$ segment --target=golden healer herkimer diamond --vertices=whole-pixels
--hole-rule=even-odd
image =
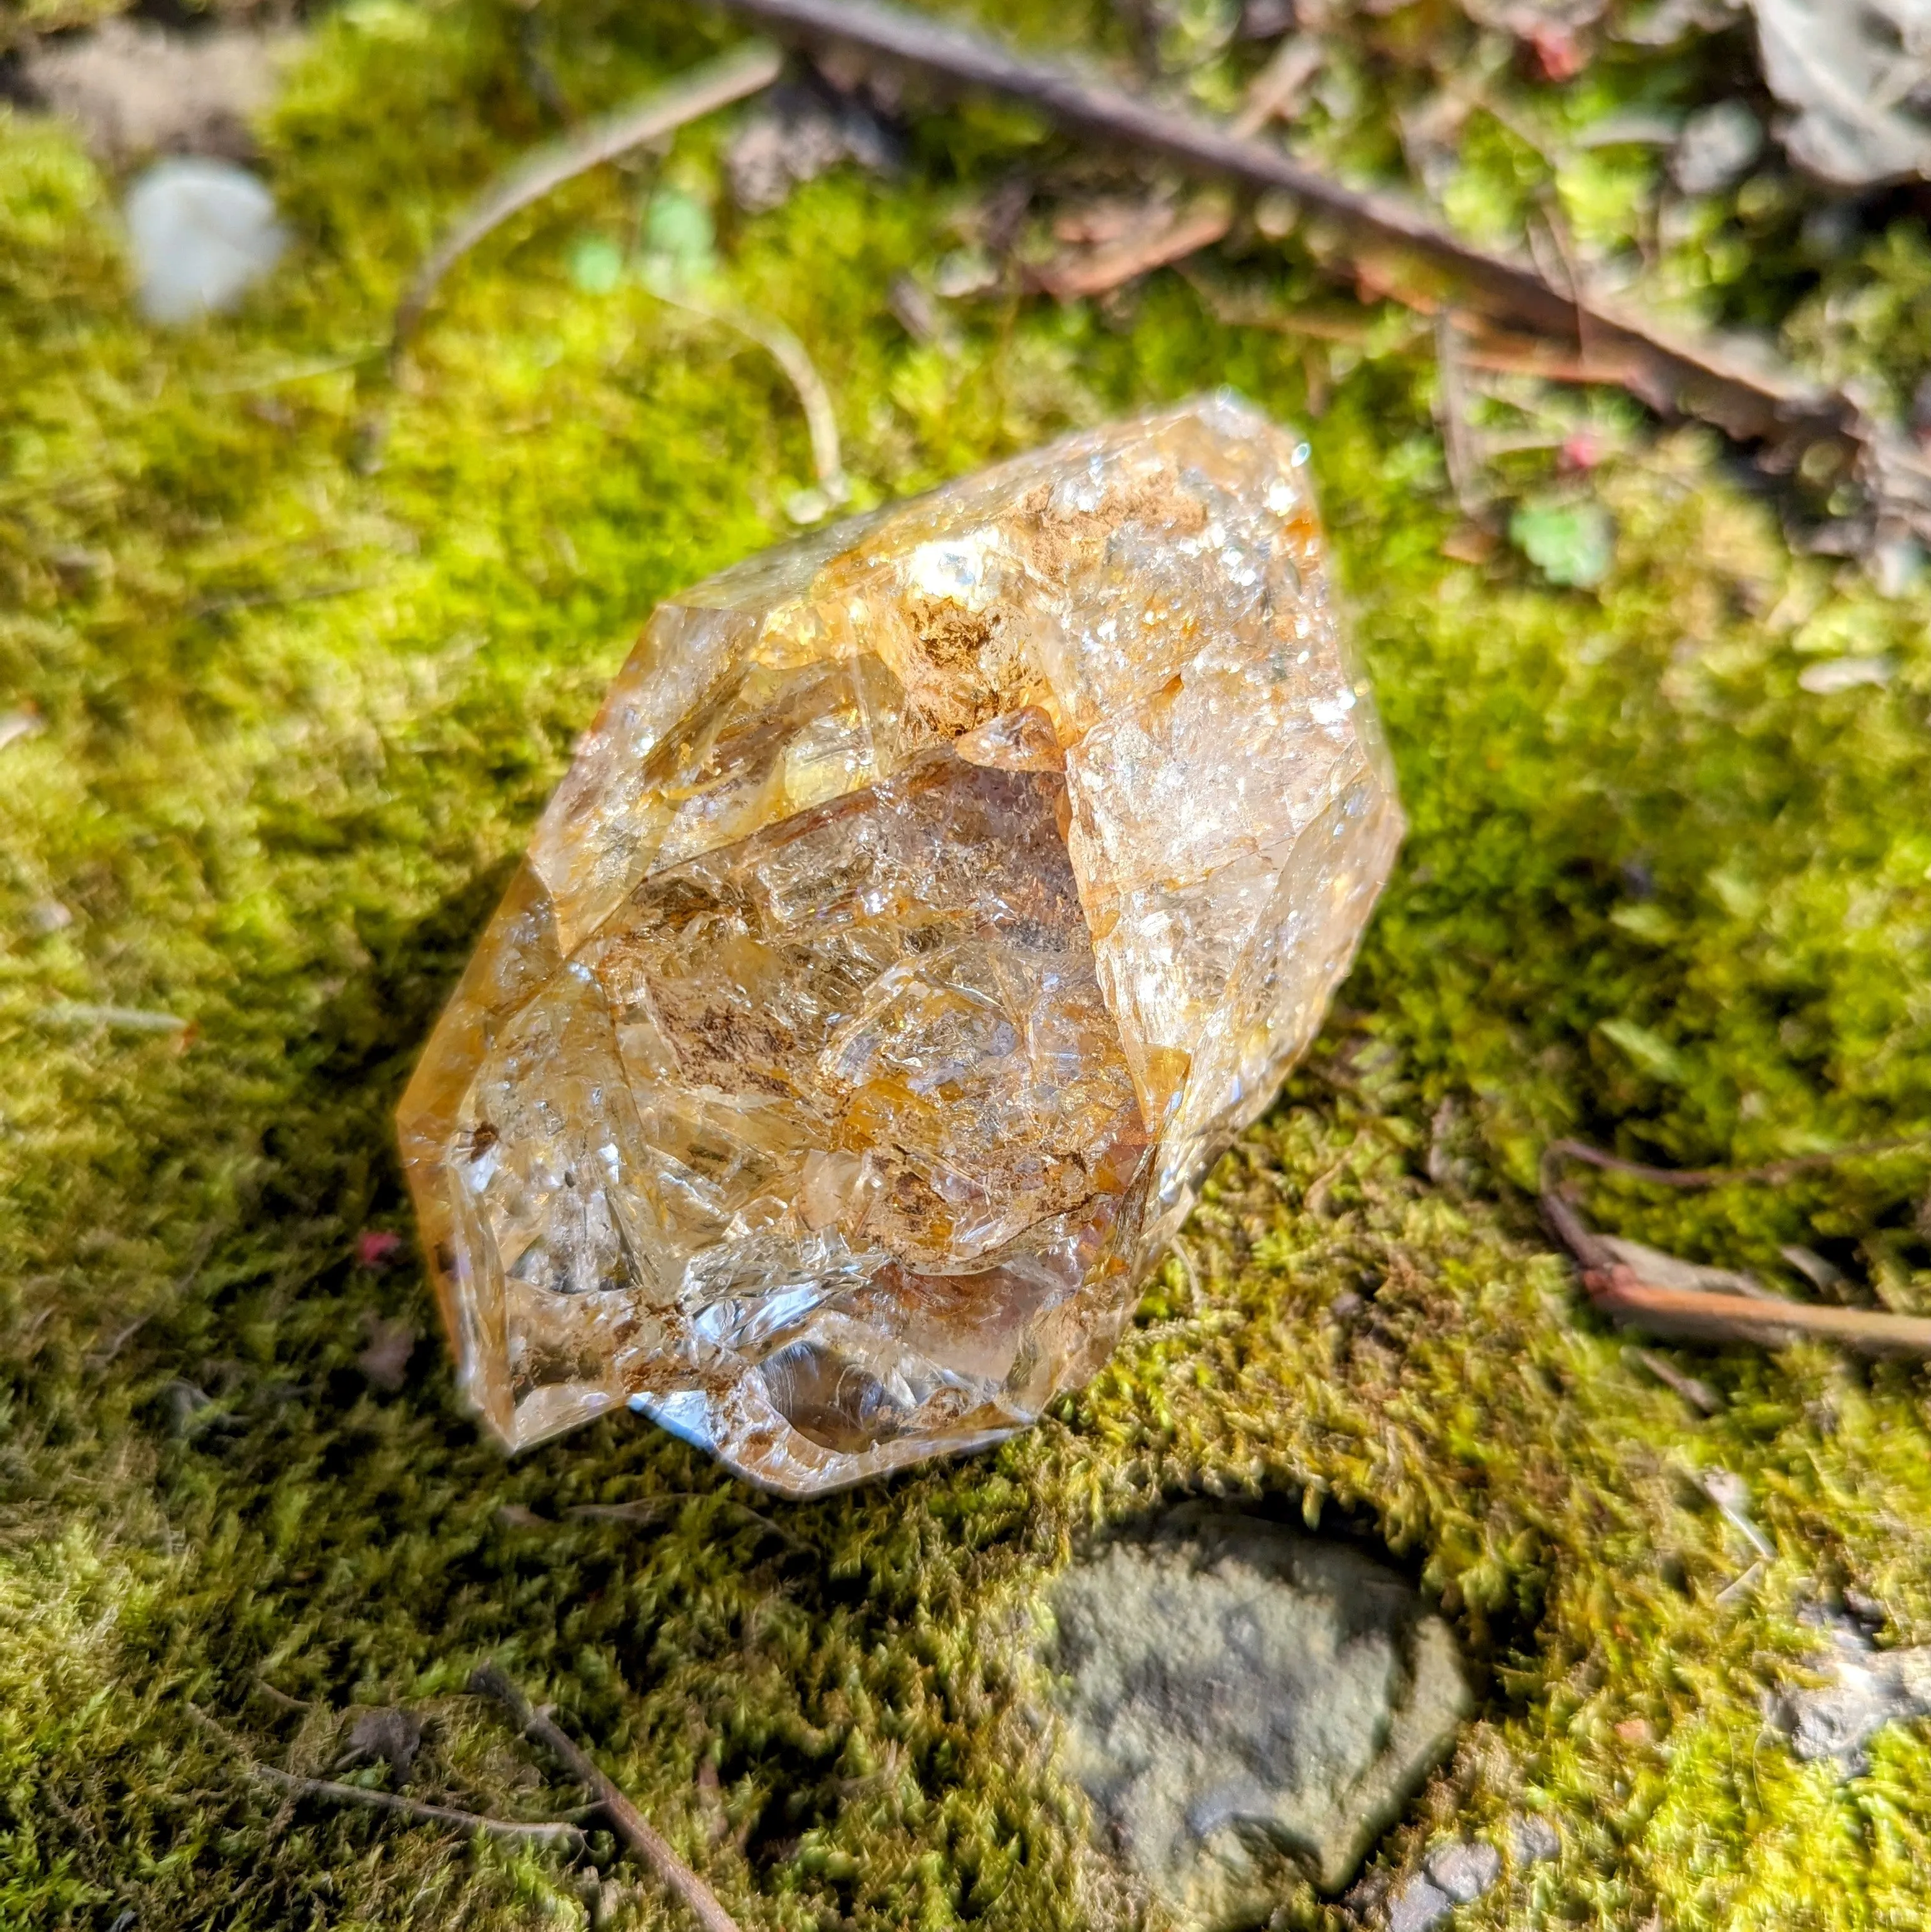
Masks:
[[[1302,446],[1238,399],[1224,394],[1083,434],[752,559],[660,605],[615,682],[425,1052],[399,1112],[404,1156],[466,1392],[507,1444],[524,1447],[626,1402],[776,1491],[818,1492],[1008,1434],[1101,1364],[1213,1158],[1265,1108],[1314,1034],[1393,861],[1403,824],[1371,695],[1338,626]]]

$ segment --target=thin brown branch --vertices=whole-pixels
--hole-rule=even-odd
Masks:
[[[584,1850],[584,1834],[579,1826],[566,1822],[526,1822],[507,1820],[416,1800],[385,1791],[292,1774],[251,1760],[246,1767],[251,1778],[290,1791],[293,1795],[365,1807],[421,1821],[445,1823],[510,1843],[538,1843],[557,1846],[574,1856]]]
[[[1224,202],[1210,202],[1160,220],[1158,211],[1148,210],[1148,232],[1098,248],[1069,252],[1033,268],[1028,277],[1032,285],[1062,301],[1108,292],[1152,271],[1180,261],[1224,238],[1232,224],[1232,209]]]
[[[1365,348],[1374,338],[1374,325],[1359,313],[1344,316],[1319,314],[1303,308],[1285,308],[1249,298],[1219,286],[1194,262],[1178,264],[1177,271],[1217,321],[1233,328],[1251,327],[1281,334]]]
[[[726,4],[783,34],[842,43],[955,86],[981,88],[1032,104],[1067,128],[1121,142],[1188,169],[1260,189],[1281,189],[1338,227],[1352,268],[1359,272],[1377,252],[1424,265],[1448,284],[1460,307],[1588,349],[1588,360],[1620,362],[1624,384],[1647,399],[1714,422],[1735,436],[1863,440],[1868,427],[1849,398],[1719,340],[1676,333],[1589,294],[1558,290],[1532,266],[1476,248],[1453,236],[1413,206],[1383,194],[1349,188],[1276,147],[1182,110],[1167,106],[1059,64],[1020,55],[981,34],[873,0],[725,0]]]
[[[1859,1352],[1875,1355],[1931,1354],[1931,1318],[1690,1289],[1663,1288],[1642,1281],[1633,1269],[1617,1258],[1571,1204],[1551,1192],[1541,1197],[1544,1219],[1576,1262],[1580,1280],[1593,1306],[1613,1318],[1665,1336],[1777,1346],[1801,1336],[1838,1341]]]
[[[1758,1557],[1727,1586],[1716,1593],[1713,1600],[1719,1604],[1725,1604],[1746,1592],[1761,1576],[1765,1568],[1767,1558]]]
[[[589,1790],[617,1835],[649,1865],[662,1883],[684,1904],[707,1932],[740,1932],[737,1924],[704,1882],[648,1822],[626,1795],[557,1724],[546,1710],[535,1709],[507,1675],[492,1664],[479,1667],[469,1680],[471,1692],[492,1698],[505,1708],[524,1736],[544,1745],[576,1780]]]
[[[1468,404],[1460,357],[1461,349],[1452,314],[1445,309],[1437,315],[1435,326],[1437,371],[1437,421],[1442,436],[1446,465],[1457,506],[1469,520],[1479,522],[1487,506],[1480,456],[1470,424]]]
[[[1461,353],[1466,367],[1488,372],[1528,376],[1543,380],[1583,386],[1621,386],[1621,371],[1614,365],[1561,352],[1549,345],[1526,339],[1485,333],[1470,338]]]
[[[1231,132],[1242,140],[1260,134],[1274,118],[1290,118],[1299,106],[1304,92],[1325,63],[1326,52],[1318,38],[1311,33],[1286,36],[1248,89],[1241,109],[1229,126]]]
[[[297,1714],[306,1712],[314,1707],[308,1701],[296,1698],[280,1689],[257,1672],[253,1678],[253,1688],[269,1701],[283,1710]]]
[[[1589,1226],[1578,1209],[1560,1192],[1545,1188],[1539,1202],[1543,1219],[1551,1234],[1567,1250],[1584,1274],[1605,1274],[1617,1264],[1613,1252]]]
[[[1739,1340],[1775,1346],[1800,1336],[1835,1340],[1868,1354],[1931,1354],[1931,1318],[1787,1301],[1773,1303],[1706,1292],[1661,1288],[1639,1281],[1629,1269],[1619,1264],[1602,1276],[1584,1270],[1583,1280],[1593,1304],[1602,1312],[1662,1334],[1714,1340]]]
[[[396,310],[389,336],[392,368],[399,361],[443,278],[461,256],[512,215],[577,176],[773,83],[782,68],[779,50],[763,41],[752,41],[692,70],[665,86],[560,141],[545,146],[518,163],[470,206],[428,255],[408,286]]]
[[[1638,1348],[1625,1350],[1626,1359],[1634,1360],[1658,1382],[1673,1392],[1691,1407],[1707,1417],[1719,1412],[1723,1406],[1722,1399],[1698,1378],[1685,1375],[1653,1352]]]
[[[377,1810],[420,1821],[452,1825],[511,1843],[540,1843],[561,1846],[574,1856],[584,1849],[584,1835],[579,1826],[566,1822],[508,1820],[407,1798],[398,1794],[290,1773],[253,1759],[240,1742],[216,1720],[191,1702],[185,1706],[190,1715],[236,1755],[248,1778],[300,1796]]]

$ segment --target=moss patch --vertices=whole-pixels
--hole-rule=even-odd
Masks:
[[[809,345],[838,406],[861,500],[918,488],[1071,425],[1220,382],[1309,430],[1361,636],[1379,683],[1413,835],[1359,966],[1309,1069],[1223,1168],[1125,1346],[1090,1390],[996,1454],[803,1506],[763,1502],[676,1443],[627,1419],[510,1463],[455,1409],[437,1344],[387,1393],[357,1365],[380,1322],[428,1323],[407,1245],[386,1264],[371,1232],[409,1235],[387,1122],[416,1047],[626,639],[656,597],[782,535],[785,502],[812,480],[804,425],[758,350],[654,302],[635,280],[571,274],[586,238],[627,248],[656,181],[715,200],[716,130],[695,130],[660,168],[608,172],[524,216],[452,277],[389,408],[382,466],[359,467],[388,304],[437,224],[492,168],[548,130],[521,64],[519,9],[357,0],[330,16],[267,133],[268,168],[302,241],[288,266],[240,318],[161,336],[133,319],[111,190],[62,133],[16,113],[0,122],[0,710],[31,704],[40,729],[0,748],[0,1924],[482,1928],[569,1922],[576,1876],[541,1855],[305,1805],[251,1787],[189,1711],[209,1712],[254,1752],[300,1768],[337,1756],[354,1707],[403,1700],[431,1720],[418,1786],[427,1796],[539,1816],[568,1801],[458,1691],[486,1652],[555,1700],[750,1928],[1114,1922],[1079,1807],[1014,1714],[1013,1620],[1094,1528],[1196,1492],[1369,1528],[1410,1558],[1485,1673],[1485,1707],[1448,1768],[1381,1858],[1390,1868],[1524,1806],[1557,1816],[1566,1850],[1469,1910],[1470,1924],[1911,1925],[1921,1918],[1931,1778],[1921,1728],[1883,1734],[1869,1775],[1841,1786],[1764,1738],[1764,1686],[1809,1652],[1805,1604],[1852,1587],[1877,1600],[1891,1642],[1931,1640],[1931,1415],[1924,1371],[1814,1348],[1685,1353],[1727,1400],[1696,1420],[1581,1306],[1524,1192],[1546,1140],[1574,1132],[1670,1162],[1751,1162],[1931,1126],[1931,604],[1796,559],[1710,443],[1614,410],[1587,497],[1613,519],[1614,561],[1595,590],[1559,590],[1513,554],[1452,562],[1455,528],[1431,414],[1433,372],[1402,323],[1341,356],[1290,335],[1230,328],[1163,276],[1133,304],[1061,310],[1032,300],[962,308],[956,346],[918,344],[890,317],[887,290],[956,244],[947,224],[1017,167],[1053,164],[1036,130],[990,110],[920,123],[905,177],[889,188],[841,173],[751,222],[718,212],[734,291]],[[1831,1292],[1931,1310],[1921,1155],[1871,1156],[1774,1190],[1661,1198],[1596,1183],[1605,1226],[1797,1284],[1782,1251],[1802,1244],[1845,1276]],[[618,98],[724,43],[717,22],[667,8],[575,9],[551,37],[558,76],[586,109]],[[1714,1466],[1742,1474],[1777,1555],[1737,1589],[1752,1556],[1691,1479]],[[1799,682],[1806,665],[1845,654],[1883,658],[1890,680],[1830,693]],[[62,1003],[146,1010],[192,1023],[186,1034],[78,1022]],[[1314,288],[1292,253],[1260,266],[1287,304]],[[1542,458],[1518,459],[1524,495],[1575,496]],[[621,1909],[654,1926],[671,1916],[647,1887]],[[1287,1898],[1284,1924],[1320,1922],[1311,1894]]]

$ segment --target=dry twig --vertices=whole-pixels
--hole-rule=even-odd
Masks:
[[[1128,144],[1192,170],[1290,195],[1308,209],[1338,223],[1356,269],[1380,253],[1434,270],[1458,304],[1481,315],[1587,346],[1592,358],[1620,367],[1623,383],[1655,404],[1706,418],[1737,436],[1855,440],[1863,419],[1848,398],[1723,342],[1674,333],[1593,296],[1559,290],[1533,266],[1473,246],[1441,228],[1419,209],[1386,194],[1349,188],[1273,146],[1055,64],[1019,55],[985,36],[874,0],[726,0],[726,4],[780,32],[839,42],[954,86],[981,88],[1035,104],[1065,126]]]
[[[1446,320],[1461,338],[1456,352],[1466,368],[1580,386],[1620,386],[1621,369],[1534,338],[1494,331],[1482,322],[1411,290],[1400,298],[1416,316]],[[1216,320],[1230,327],[1242,327],[1365,347],[1375,338],[1375,327],[1365,317],[1317,315],[1302,308],[1287,308],[1218,285],[1194,262],[1180,265],[1179,271]],[[1392,348],[1410,349],[1424,332],[1418,327],[1412,335],[1386,345]],[[1377,296],[1398,292],[1379,286],[1368,292]]]
[[[1744,1594],[1761,1578],[1766,1566],[1766,1559],[1760,1557],[1752,1561],[1746,1569],[1728,1585],[1716,1593],[1713,1600],[1719,1604],[1725,1604]]]
[[[254,1688],[278,1708],[296,1714],[305,1713],[314,1707],[310,1702],[293,1697],[274,1684],[257,1670],[254,1677]]]
[[[1657,410],[1700,418],[1737,439],[1773,444],[1782,468],[1814,446],[1831,452],[1857,475],[1879,527],[1901,528],[1931,541],[1931,460],[1904,434],[1875,421],[1845,392],[1817,382],[1750,343],[1676,330],[1584,289],[1559,287],[1532,264],[1477,248],[1456,237],[1410,202],[1385,194],[1351,188],[1269,142],[1053,63],[1023,56],[979,34],[877,0],[724,0],[734,10],[806,41],[830,41],[953,87],[979,88],[1034,104],[1064,125],[1256,190],[1281,190],[1335,230],[1323,247],[1365,289],[1428,313],[1444,304],[1572,347],[1577,380],[1616,382]]]
[[[368,1807],[422,1821],[447,1823],[512,1843],[541,1843],[555,1845],[575,1856],[584,1849],[584,1837],[580,1826],[565,1822],[524,1822],[506,1820],[416,1800],[382,1790],[294,1774],[251,1760],[246,1768],[252,1779],[285,1789],[294,1795]]]
[[[1548,1192],[1541,1198],[1547,1224],[1575,1258],[1581,1281],[1593,1306],[1607,1316],[1662,1335],[1721,1342],[1740,1341],[1774,1348],[1801,1336],[1836,1341],[1866,1354],[1931,1354],[1931,1318],[1697,1290],[1662,1288],[1644,1281],[1590,1228],[1575,1207],[1557,1192]]]
[[[1108,292],[1156,268],[1176,262],[1223,238],[1232,224],[1232,209],[1226,202],[1208,201],[1186,211],[1169,213],[1154,208],[1147,210],[1146,232],[1094,248],[1070,251],[1034,268],[1029,277],[1034,286],[1062,301]]]
[[[1451,314],[1443,310],[1436,317],[1438,425],[1442,436],[1446,465],[1458,507],[1471,522],[1479,522],[1486,506],[1480,452],[1470,423],[1458,345]]]
[[[626,1795],[556,1723],[546,1708],[533,1708],[512,1680],[492,1664],[481,1666],[470,1676],[470,1689],[476,1694],[489,1696],[503,1706],[524,1736],[545,1746],[576,1780],[588,1789],[618,1836],[643,1858],[666,1887],[680,1898],[707,1932],[740,1932],[734,1922],[702,1880],[644,1817]]]
[[[1706,1416],[1718,1414],[1724,1405],[1720,1397],[1699,1378],[1685,1375],[1651,1350],[1631,1348],[1624,1350],[1626,1360],[1632,1360],[1691,1407]]]
[[[1284,334],[1365,349],[1375,338],[1373,321],[1358,311],[1350,314],[1317,314],[1305,308],[1285,308],[1248,298],[1242,293],[1227,289],[1204,272],[1197,262],[1180,264],[1178,271],[1214,318],[1228,327],[1250,327]]]
[[[48,1026],[84,1028],[98,1027],[116,1030],[159,1034],[179,1034],[190,1029],[193,1022],[166,1012],[110,1004],[59,1000],[44,1006],[34,1016]]]
[[[462,256],[509,218],[573,178],[773,83],[782,68],[779,50],[761,41],[752,41],[701,65],[567,139],[545,146],[519,163],[476,201],[431,251],[412,280],[397,308],[391,331],[391,369],[397,365],[442,278]]]
[[[1241,109],[1230,125],[1231,133],[1244,140],[1260,134],[1272,119],[1290,118],[1298,108],[1305,89],[1319,73],[1326,58],[1321,42],[1311,33],[1287,35],[1248,89]]]
[[[190,1701],[186,1707],[191,1716],[235,1753],[251,1779],[286,1790],[293,1795],[378,1810],[421,1821],[449,1824],[512,1843],[541,1843],[558,1846],[575,1856],[583,1850],[585,1835],[578,1826],[566,1822],[507,1820],[410,1798],[392,1792],[293,1774],[260,1762],[218,1722]]]

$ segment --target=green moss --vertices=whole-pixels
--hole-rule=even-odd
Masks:
[[[1470,1924],[1905,1925],[1920,1917],[1931,1780],[1921,1730],[1887,1733],[1868,1775],[1840,1788],[1761,1736],[1762,1688],[1810,1642],[1797,1612],[1854,1585],[1882,1600],[1893,1640],[1931,1641],[1931,1420],[1923,1370],[1811,1349],[1685,1355],[1728,1403],[1698,1422],[1581,1304],[1527,1194],[1548,1139],[1580,1132],[1641,1159],[1745,1162],[1920,1132],[1931,1119],[1931,776],[1925,598],[1889,602],[1813,560],[1795,561],[1706,438],[1654,440],[1611,411],[1623,451],[1590,473],[1617,534],[1614,567],[1593,591],[1562,590],[1503,552],[1485,566],[1452,562],[1431,373],[1393,332],[1350,369],[1292,337],[1229,330],[1176,278],[1121,312],[1017,302],[962,310],[956,351],[912,342],[890,318],[893,277],[956,245],[949,218],[1042,144],[995,116],[921,124],[914,166],[890,190],[844,174],[745,222],[715,204],[715,130],[694,131],[667,165],[680,192],[711,208],[732,288],[809,345],[834,396],[861,501],[920,486],[1108,413],[1223,382],[1310,425],[1356,621],[1395,743],[1413,835],[1359,964],[1309,1070],[1224,1167],[1131,1337],[1090,1389],[1029,1436],[882,1488],[797,1508],[749,1498],[698,1456],[628,1419],[506,1463],[455,1408],[438,1348],[386,1395],[356,1365],[378,1320],[428,1324],[417,1268],[359,1263],[369,1230],[407,1232],[389,1112],[412,1055],[626,638],[657,596],[783,534],[810,451],[794,398],[754,349],[654,302],[631,280],[580,285],[585,237],[628,244],[650,174],[612,170],[530,212],[452,278],[389,398],[368,358],[389,303],[437,222],[505,158],[546,130],[518,70],[515,9],[355,4],[329,18],[267,134],[296,258],[240,318],[158,336],[132,318],[110,192],[63,136],[17,115],[0,124],[0,691],[45,728],[0,749],[0,1925],[508,1927],[555,1922],[575,1880],[548,1857],[308,1806],[249,1787],[190,1702],[277,1762],[326,1767],[349,1706],[404,1700],[432,1720],[422,1788],[486,1810],[547,1801],[527,1784],[528,1759],[458,1692],[470,1664],[501,1657],[556,1700],[750,1926],[1029,1928],[1100,1922],[1077,1808],[1015,1714],[1013,1646],[1038,1588],[1094,1526],[1203,1490],[1378,1535],[1457,1618],[1484,1674],[1485,1710],[1385,1859],[1529,1804],[1560,1816],[1563,1857],[1464,1915]],[[1778,1188],[1662,1198],[1622,1182],[1594,1186],[1604,1226],[1791,1281],[1781,1250],[1800,1241],[1838,1262],[1846,1294],[1931,1307],[1921,1154],[1871,1155]],[[605,104],[722,43],[717,22],[665,9],[585,9],[558,22],[554,62],[586,109]],[[1689,1478],[1720,1463],[1749,1479],[1778,1556],[1734,1592],[1750,1556]],[[1892,681],[1830,695],[1797,682],[1821,652],[1885,655]],[[50,1022],[60,1001],[176,1013],[187,1037]],[[1284,301],[1311,286],[1306,263],[1260,267]],[[640,1521],[572,1517],[587,1504],[654,1500]],[[386,416],[381,466],[358,466],[372,412]]]

